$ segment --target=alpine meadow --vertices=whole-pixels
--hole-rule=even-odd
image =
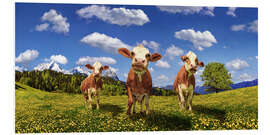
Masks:
[[[132,5],[86,4],[24,3],[18,1],[15,5],[15,91],[15,133],[62,133],[85,132],[119,132],[142,131],[163,131],[232,130],[258,130],[258,7],[221,7]]]

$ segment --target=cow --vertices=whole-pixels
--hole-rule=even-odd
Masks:
[[[152,78],[150,73],[148,69],[148,66],[149,62],[155,62],[161,59],[163,57],[158,53],[153,53],[152,56],[147,48],[146,49],[143,45],[139,45],[135,47],[130,51],[126,48],[120,48],[119,47],[118,52],[125,57],[130,58],[132,61],[130,71],[129,71],[126,83],[127,90],[128,96],[128,106],[127,115],[131,115],[131,108],[133,104],[133,113],[136,113],[135,108],[136,102],[137,100],[140,104],[140,111],[142,114],[142,104],[143,100],[145,100],[146,112],[147,116],[150,113],[149,108],[149,98],[151,93],[152,87]]]
[[[109,66],[101,66],[103,65],[99,62],[95,62],[92,67],[90,64],[86,64],[85,67],[92,70],[92,72],[87,78],[82,81],[81,86],[81,91],[84,96],[85,107],[87,104],[87,100],[89,100],[89,108],[92,109],[92,107],[93,97],[96,96],[96,102],[97,100],[96,106],[97,104],[97,109],[99,109],[100,92],[102,88],[102,81],[101,74],[103,70],[105,70],[109,69]]]
[[[192,111],[192,102],[193,94],[195,86],[195,79],[194,74],[196,73],[197,69],[198,66],[203,67],[204,67],[204,63],[200,61],[198,61],[196,54],[191,51],[190,51],[185,55],[187,56],[181,56],[181,59],[184,63],[185,64],[181,67],[179,72],[178,73],[174,82],[174,89],[176,92],[178,96],[179,104],[179,106],[181,110],[186,110],[188,107],[188,110]]]

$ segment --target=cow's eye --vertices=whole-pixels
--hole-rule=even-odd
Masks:
[[[149,53],[145,55],[146,58],[150,58],[150,54]]]
[[[131,52],[131,55],[132,57],[136,55],[135,54],[134,52]]]

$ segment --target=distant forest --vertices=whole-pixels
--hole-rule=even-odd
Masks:
[[[34,88],[35,88],[50,92],[57,92],[76,93],[81,93],[80,87],[81,83],[87,76],[83,74],[75,74],[71,75],[67,74],[63,74],[63,73],[50,70],[38,71],[33,70],[35,71],[26,71],[22,72],[16,71],[15,76],[15,81],[18,82],[25,84]],[[123,95],[127,95],[126,87],[125,86],[125,82],[121,81],[117,81],[109,77],[102,77],[103,84],[101,94],[104,95],[110,96]],[[153,87],[152,90],[152,95],[161,96],[167,96],[176,95],[176,93],[172,90],[166,90],[161,88]]]

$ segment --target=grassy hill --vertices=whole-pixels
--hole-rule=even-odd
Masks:
[[[152,96],[150,99],[150,106],[151,114],[147,116],[138,113],[128,117],[125,113],[127,108],[127,96],[101,96],[101,107],[99,111],[95,110],[91,111],[85,108],[82,95],[78,94],[56,93],[52,93],[43,91],[24,85],[20,83],[16,83],[15,108],[15,127],[16,133],[59,132],[90,132],[113,131],[149,131],[186,130],[232,129],[258,129],[258,88],[257,86],[239,89],[237,90],[211,94],[194,96],[192,113],[188,111],[179,112],[178,100],[177,100],[176,96]],[[137,111],[139,107],[137,103]]]

